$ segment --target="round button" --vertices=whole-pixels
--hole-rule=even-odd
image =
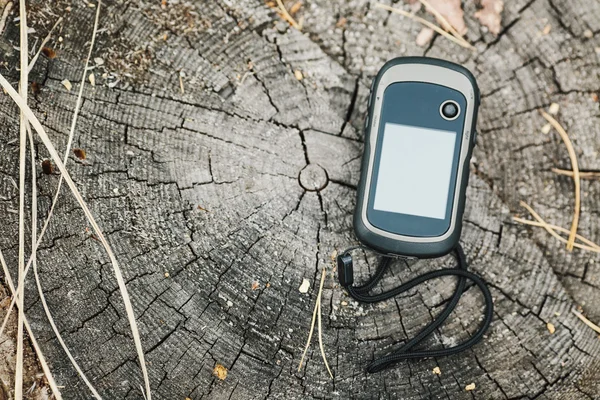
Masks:
[[[447,120],[453,120],[457,118],[460,113],[460,108],[458,104],[454,101],[450,100],[443,102],[440,108],[440,112],[443,118]]]

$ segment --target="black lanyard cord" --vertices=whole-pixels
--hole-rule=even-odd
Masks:
[[[368,292],[376,286],[390,266],[391,257],[383,257],[375,273],[365,284],[358,286],[353,286],[353,272],[352,259],[349,253],[353,248],[344,251],[338,258],[338,270],[340,283],[354,299],[360,302],[369,303],[375,303],[389,299],[429,280],[445,276],[458,276],[459,280],[453,295],[443,311],[431,322],[420,331],[416,336],[405,343],[399,349],[388,355],[375,360],[367,366],[367,371],[371,373],[378,372],[400,361],[408,359],[439,357],[456,354],[468,349],[480,341],[490,325],[493,314],[493,302],[490,291],[485,283],[479,276],[467,271],[467,261],[463,249],[458,245],[455,250],[458,261],[458,268],[436,270],[420,275],[397,287],[375,295],[369,295]],[[485,311],[484,320],[475,334],[468,340],[458,345],[438,350],[427,350],[409,351],[415,346],[420,343],[437,328],[442,325],[457,305],[465,289],[467,280],[474,282],[482,292],[485,302]]]

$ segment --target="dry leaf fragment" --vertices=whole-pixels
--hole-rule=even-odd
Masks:
[[[419,33],[416,38],[416,44],[421,47],[423,47],[430,43],[434,35],[434,30],[429,28],[423,28]]]
[[[56,52],[52,49],[48,47],[43,47],[41,51],[41,53],[45,56],[50,59],[54,59],[56,56]]]
[[[217,363],[214,368],[213,371],[213,375],[214,375],[219,379],[224,381],[227,376],[228,371],[227,368],[222,365]]]
[[[464,13],[462,9],[461,0],[428,0],[425,2],[446,20],[445,22],[440,18],[430,11],[436,18],[438,22],[445,30],[449,30],[445,25],[446,21],[462,36],[468,31],[464,19]],[[430,9],[427,6],[426,9]]]
[[[441,371],[439,367],[437,366],[434,368],[433,368],[432,372],[437,375],[440,375],[441,373]]]
[[[481,0],[480,2],[482,9],[476,12],[474,15],[480,22],[483,26],[487,27],[492,34],[497,35],[500,33],[501,27],[501,14],[504,5],[503,0]]]
[[[53,166],[51,161],[47,159],[42,161],[42,169],[43,173],[49,175],[53,173]]]
[[[295,78],[300,81],[304,78],[304,77],[301,71],[299,70],[295,70],[294,73]]]
[[[251,287],[253,291],[259,288],[259,282],[257,281],[255,281],[253,282]]]
[[[306,279],[304,278],[299,288],[300,293],[307,293],[310,287],[310,282]]]
[[[346,26],[347,22],[347,18],[343,17],[340,17],[338,21],[337,21],[335,26],[338,28],[342,28]]]
[[[548,113],[552,115],[556,115],[558,112],[560,108],[559,104],[556,103],[552,103],[549,108],[548,111]]]
[[[265,285],[266,288],[269,288],[271,286],[270,282],[267,282]]]
[[[61,82],[65,88],[69,91],[71,91],[72,87],[72,85],[70,81],[66,79]]]
[[[547,324],[547,328],[550,333],[551,334],[555,333],[555,327],[552,323],[548,322]]]
[[[473,383],[466,385],[465,388],[466,391],[471,391],[475,389],[476,387],[475,383]]]
[[[94,73],[90,73],[89,78],[88,76],[89,81],[92,86],[95,86],[95,77]]]
[[[599,101],[599,97],[597,93],[592,93],[591,97],[594,102],[598,102]]]
[[[86,151],[82,149],[78,148],[74,148],[76,149],[73,149],[73,152],[77,158],[81,160],[85,160],[86,158]]]

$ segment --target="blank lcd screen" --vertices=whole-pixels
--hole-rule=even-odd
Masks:
[[[450,183],[457,132],[424,128],[390,123],[385,123],[379,168],[376,184],[374,203],[373,209],[377,210],[425,217],[437,219],[445,219],[449,194]]]

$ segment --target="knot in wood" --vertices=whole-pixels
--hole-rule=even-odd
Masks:
[[[305,190],[310,191],[319,191],[326,187],[328,183],[328,175],[325,169],[320,166],[316,164],[309,164],[300,171],[299,178],[299,183]]]

